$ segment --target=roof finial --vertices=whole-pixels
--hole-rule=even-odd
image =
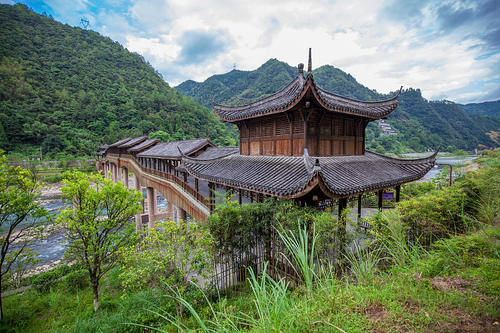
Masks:
[[[299,63],[298,66],[298,72],[299,74],[303,73],[304,65],[303,63]]]
[[[312,71],[312,61],[311,52],[311,48],[309,48],[309,52],[308,65],[308,73],[311,73]]]

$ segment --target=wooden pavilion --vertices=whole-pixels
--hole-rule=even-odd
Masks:
[[[400,159],[385,156],[365,150],[365,130],[368,123],[378,119],[383,119],[396,109],[401,90],[390,99],[379,101],[361,101],[334,94],[316,86],[312,72],[311,50],[309,50],[308,70],[305,74],[303,64],[298,64],[298,76],[279,92],[252,103],[241,106],[227,106],[214,103],[214,112],[224,121],[236,124],[240,132],[239,151],[213,158],[182,157],[182,168],[195,178],[206,181],[213,186],[222,186],[241,193],[250,194],[253,199],[256,193],[258,199],[268,196],[293,199],[304,205],[320,205],[338,199],[339,213],[346,207],[348,198],[358,195],[358,214],[360,214],[361,193],[378,192],[381,208],[384,189],[396,188],[395,200],[399,201],[400,185],[422,178],[434,165],[437,152],[428,157],[419,159]],[[210,198],[211,207],[214,198]]]

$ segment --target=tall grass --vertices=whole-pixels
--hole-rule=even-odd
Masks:
[[[191,303],[182,296],[179,292],[172,288],[169,297],[173,297],[178,302],[184,306],[190,314],[196,326],[196,331],[207,332],[237,332],[241,331],[241,327],[248,327],[265,332],[279,332],[283,330],[290,316],[290,310],[292,306],[291,298],[288,292],[288,283],[285,283],[283,279],[276,281],[266,273],[267,263],[265,263],[263,273],[257,277],[251,268],[248,269],[250,277],[247,279],[251,288],[253,297],[253,302],[256,312],[256,316],[254,317],[242,312],[238,315],[230,314],[225,311],[225,301],[219,300],[214,306],[203,292],[203,295],[208,306],[210,319],[206,318],[206,314],[200,314]],[[157,308],[150,311],[156,315],[160,316],[165,322],[174,327],[179,331],[190,331],[189,327],[181,321],[181,318],[173,316],[167,312]],[[145,325],[135,324],[136,326],[161,332],[167,332],[169,331]]]
[[[249,326],[265,332],[281,332],[291,314],[292,300],[288,292],[288,284],[282,279],[276,281],[266,273],[267,264],[265,264],[264,269],[260,277],[256,277],[252,269],[249,269],[250,278],[248,279],[254,298],[254,303],[257,313],[257,317],[255,318],[242,314],[247,320],[246,321]]]
[[[364,247],[356,242],[354,242],[353,248],[345,254],[346,259],[349,264],[351,273],[356,279],[358,283],[364,284],[368,284],[372,282],[376,274],[377,270],[377,266],[381,260],[380,253],[380,249],[374,249],[372,250],[367,246]]]
[[[196,309],[177,289],[167,285],[170,291],[169,295],[166,295],[166,297],[172,298],[186,309],[190,314],[196,326],[195,331],[199,331],[207,333],[218,332],[239,332],[238,322],[241,318],[227,314],[224,310],[217,310],[216,310],[215,306],[224,309],[225,303],[220,300],[215,305],[211,302],[203,291],[202,292],[204,299],[209,307],[211,319],[206,318],[206,314],[199,313]],[[168,312],[157,307],[148,311],[158,316],[163,319],[166,323],[174,327],[180,332],[193,330],[181,321],[183,319],[172,315]],[[171,330],[162,329],[140,324],[130,323],[132,325],[159,332],[170,332]],[[198,288],[198,285],[193,284]]]
[[[397,212],[393,212],[394,214],[389,217],[384,213],[381,212],[379,216],[385,222],[380,224],[381,232],[382,237],[378,237],[377,241],[378,245],[378,251],[385,255],[383,259],[389,260],[394,267],[404,268],[413,265],[428,252],[419,244],[418,240],[413,244],[409,244],[405,231],[405,227],[397,215]]]
[[[314,253],[317,236],[313,227],[311,238],[309,242],[309,236],[305,224],[303,227],[299,224],[297,235],[291,231],[283,232],[277,231],[293,260],[292,266],[298,275],[302,276],[308,295],[311,295],[313,287],[313,282],[316,277],[317,279],[316,270],[316,266],[314,260]]]

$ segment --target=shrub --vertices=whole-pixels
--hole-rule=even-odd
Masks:
[[[464,210],[464,203],[465,195],[459,186],[450,186],[424,194],[406,201],[401,202],[397,205],[400,214],[400,218],[406,230],[408,236],[411,243],[419,243],[425,246],[429,245],[434,241],[452,234],[463,233],[469,229],[468,219],[466,218]]]
[[[56,183],[62,181],[63,177],[62,174],[55,174],[53,175],[48,175],[44,177],[44,181],[47,183]]]
[[[65,276],[64,281],[67,289],[71,291],[81,290],[89,285],[89,276],[88,271],[84,269],[82,269],[71,272]]]
[[[42,293],[44,293],[48,291],[53,283],[66,275],[73,270],[69,265],[61,265],[48,271],[39,274],[33,278],[32,283],[35,289]]]
[[[500,259],[500,245],[497,244],[500,240],[500,229],[496,228],[490,228],[474,234],[457,236],[437,241],[433,244],[428,259],[422,262],[419,269],[424,275],[432,277],[434,276],[453,273],[468,268],[478,267],[482,264],[484,259],[493,258]]]

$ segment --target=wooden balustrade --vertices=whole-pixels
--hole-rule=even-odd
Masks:
[[[181,178],[175,175],[155,169],[144,167],[141,164],[134,156],[130,155],[125,156],[115,156],[121,158],[125,157],[133,160],[144,172],[149,173],[168,180],[173,182],[182,187],[182,189],[189,193],[191,195],[197,200],[203,204],[208,207],[209,205],[209,200],[200,193],[193,188]]]

